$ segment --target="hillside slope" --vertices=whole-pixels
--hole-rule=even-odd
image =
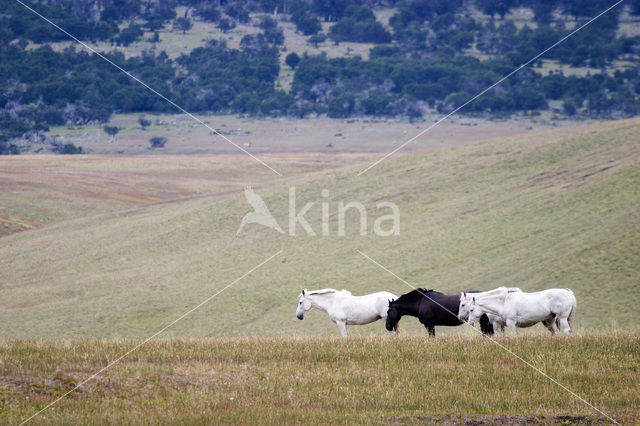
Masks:
[[[248,156],[204,155],[134,155],[130,156],[110,155],[31,155],[27,156],[0,156],[0,236],[66,220],[80,218],[110,212],[120,212],[154,204],[172,202],[191,197],[212,197],[231,192],[238,192],[252,181],[265,185],[279,177],[265,167],[256,167],[256,161]],[[365,154],[324,155],[315,153],[297,155],[271,156],[266,161],[286,176],[321,173],[342,168],[354,161],[363,161],[367,158]]]
[[[206,196],[69,220],[0,238],[0,316],[2,337],[49,336],[82,337],[146,337],[230,283],[278,251],[282,253],[167,331],[167,336],[334,335],[338,331],[325,315],[315,312],[301,323],[293,316],[300,288],[347,288],[356,295],[385,289],[401,295],[411,289],[361,256],[356,250],[362,251],[414,285],[449,292],[509,285],[532,291],[550,287],[572,287],[578,300],[577,330],[620,328],[638,330],[634,309],[640,301],[640,120],[636,119],[553,130],[422,154],[392,157],[359,177],[356,173],[367,165],[355,164],[352,170],[285,178],[272,186],[256,189],[282,227],[287,228],[289,188],[295,184],[297,212],[308,202],[315,202],[305,216],[318,236],[309,236],[298,226],[296,236],[283,235],[258,225],[249,225],[236,235],[242,216],[251,210],[241,192],[217,197]],[[396,202],[401,214],[401,235],[383,238],[372,233],[373,220],[389,211],[375,210],[378,201]],[[369,221],[366,236],[360,236],[357,217],[352,210],[346,220],[347,236],[337,236],[337,204],[357,200],[365,205]],[[349,329],[352,334],[382,334],[383,326],[379,323]],[[328,204],[330,216],[329,236],[321,236],[322,202]],[[400,330],[409,334],[425,332],[413,319],[403,319]],[[457,328],[446,332],[471,333],[470,329]]]

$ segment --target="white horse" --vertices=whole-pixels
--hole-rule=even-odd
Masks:
[[[472,297],[468,320],[471,325],[484,313],[496,315],[502,318],[508,328],[515,334],[517,326],[524,327],[530,326],[542,321],[553,335],[559,327],[566,335],[571,331],[576,308],[576,300],[572,291],[568,289],[550,289],[532,293],[518,292],[509,292],[506,287],[501,287]]]
[[[458,313],[458,317],[461,322],[469,320],[468,318],[473,297],[481,295],[487,292],[462,292],[460,298],[460,303]],[[500,316],[489,313],[486,314],[493,327],[494,332],[500,331],[504,332],[505,322]],[[512,287],[507,288],[508,292],[522,292],[521,288]]]
[[[299,302],[296,313],[298,319],[303,320],[305,313],[314,307],[328,314],[330,318],[338,327],[343,337],[347,336],[346,325],[361,325],[370,323],[380,319],[386,320],[389,303],[398,297],[390,292],[379,292],[361,296],[354,296],[348,291],[344,289],[340,291],[334,289],[308,290],[304,289],[299,296]]]

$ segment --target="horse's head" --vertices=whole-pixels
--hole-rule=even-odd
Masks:
[[[467,293],[463,292],[460,297],[460,302],[458,312],[458,319],[462,322],[468,320],[469,315],[470,311],[470,307],[472,302],[472,296],[468,295]]]
[[[482,309],[478,304],[475,297],[472,297],[468,309],[469,313],[468,314],[468,318],[467,320],[470,325],[473,325],[477,319],[481,317],[485,312]]]
[[[299,301],[298,306],[296,312],[296,316],[299,320],[303,320],[305,315],[308,310],[312,307],[311,302],[306,293],[306,289],[305,290],[304,288],[299,296]]]
[[[387,313],[386,323],[385,325],[387,330],[392,331],[394,330],[401,317],[401,315],[398,309],[393,300],[389,300],[389,305]]]

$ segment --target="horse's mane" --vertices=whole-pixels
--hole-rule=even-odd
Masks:
[[[506,298],[509,293],[521,292],[521,290],[517,288],[508,288],[504,286],[483,292],[476,296],[474,294],[474,300],[479,304],[484,304],[489,300],[498,299],[502,299],[504,302],[504,298]]]
[[[418,298],[421,298],[427,296],[431,293],[436,293],[441,294],[433,289],[428,290],[423,288],[419,288],[413,290],[408,293],[402,295],[394,301],[400,303],[412,301]]]
[[[309,295],[316,295],[332,293],[340,293],[342,292],[350,295],[351,294],[348,290],[342,289],[343,290],[338,290],[331,288],[324,288],[326,289],[312,290],[306,290],[306,294]]]
[[[511,292],[521,292],[521,290],[517,288],[508,288],[504,286],[503,286],[487,291],[483,292],[483,294],[488,295],[500,294],[504,292],[508,293]]]
[[[503,286],[490,290],[484,291],[478,290],[466,291],[462,293],[473,296],[491,295],[498,294],[506,290],[508,294],[509,293],[514,293],[523,292],[523,290],[517,287],[507,287]]]

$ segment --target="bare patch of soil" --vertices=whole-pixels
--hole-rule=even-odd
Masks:
[[[20,216],[7,214],[7,213],[0,212],[0,237],[18,232],[24,231],[36,227],[41,224],[35,220]]]
[[[395,417],[388,419],[388,423],[394,425],[417,424],[428,424],[448,426],[457,426],[461,425],[468,426],[516,425],[522,426],[545,425],[556,425],[560,424],[569,425],[589,425],[602,424],[606,420],[598,417],[579,415],[534,416],[506,415],[457,416],[451,415],[446,415],[442,416]]]

